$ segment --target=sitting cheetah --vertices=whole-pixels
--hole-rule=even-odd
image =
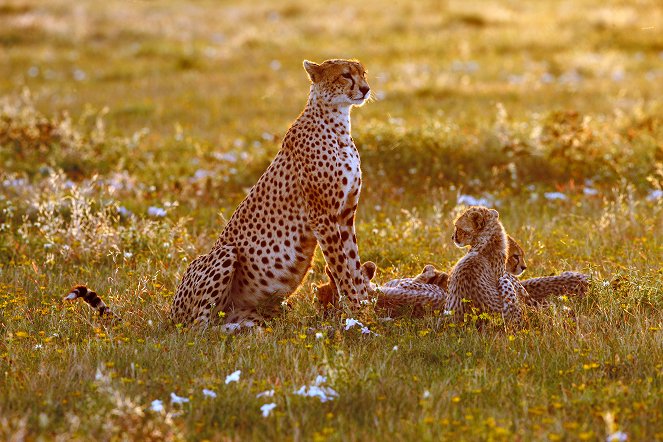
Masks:
[[[519,322],[521,314],[521,310],[515,288],[510,278],[505,276],[507,252],[507,237],[496,210],[480,206],[472,206],[465,210],[454,222],[453,242],[459,247],[471,246],[469,252],[455,264],[449,275],[448,293],[445,310],[453,312],[455,321],[462,321],[469,311],[500,313],[506,321]]]
[[[323,254],[341,294],[356,302],[367,297],[368,282],[361,269],[354,224],[361,186],[360,157],[351,136],[350,112],[352,107],[364,104],[371,97],[363,65],[357,61],[334,59],[318,64],[304,60],[304,66],[311,82],[309,97],[305,108],[286,133],[280,150],[270,165],[238,207],[209,253],[198,257],[187,268],[175,294],[170,315],[175,323],[208,325],[224,315],[224,322],[250,325],[269,316],[281,300],[295,291],[308,271],[317,243],[321,246]]]

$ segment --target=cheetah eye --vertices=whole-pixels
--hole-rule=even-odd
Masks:
[[[516,262],[517,264],[520,260],[520,259],[518,255],[513,255],[513,258]]]
[[[350,79],[352,78],[352,75],[349,73],[344,73],[341,75],[345,78]]]

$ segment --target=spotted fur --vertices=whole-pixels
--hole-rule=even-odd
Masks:
[[[414,277],[394,279],[380,285],[370,284],[376,300],[376,306],[390,315],[399,311],[408,312],[416,316],[435,310],[442,311],[445,306],[448,290],[449,274],[438,270],[432,265],[426,265],[420,274]],[[518,301],[531,306],[545,305],[547,299],[554,296],[577,294],[584,295],[588,286],[588,275],[576,272],[565,272],[559,275],[520,280],[516,278],[527,268],[524,250],[514,238],[507,234],[507,248],[506,273],[498,282],[498,290],[503,293],[515,290]],[[329,282],[317,287],[317,299],[323,306],[337,306],[336,290],[331,276]],[[369,261],[362,264],[364,272],[370,281],[375,274],[378,266]]]
[[[453,312],[455,321],[464,321],[466,313],[499,313],[508,321],[519,322],[521,312],[515,288],[509,278],[505,277],[507,250],[507,237],[496,210],[478,206],[472,206],[463,212],[454,222],[453,242],[459,247],[471,246],[469,252],[456,263],[450,274],[447,299],[444,310]]]
[[[446,284],[446,273],[437,271],[432,265],[427,265],[421,275],[413,278],[405,278],[391,281],[381,286],[371,284],[371,294],[375,297],[376,307],[390,315],[403,311],[408,311],[415,316],[419,316],[426,312],[442,308],[447,294],[436,282]],[[337,292],[333,275],[326,269],[330,282],[317,286],[316,297],[319,303],[326,307],[338,305]],[[362,264],[362,271],[368,280],[372,280],[377,267],[373,262],[369,261]]]
[[[295,291],[308,271],[316,245],[320,246],[341,292],[354,301],[367,298],[367,281],[361,271],[354,222],[361,186],[361,174],[359,154],[350,135],[350,110],[354,106],[363,104],[370,96],[370,90],[365,78],[365,69],[359,62],[350,60],[329,60],[321,64],[305,61],[304,66],[311,81],[308,104],[286,134],[279,152],[266,171],[236,210],[210,252],[194,260],[186,271],[174,298],[171,315],[175,322],[208,324],[224,312],[226,323],[245,323],[259,321],[271,315],[280,301]]]
[[[111,310],[98,295],[95,291],[91,291],[85,285],[79,285],[72,288],[68,294],[64,296],[63,300],[72,301],[80,298],[97,311],[100,317],[109,317],[117,320],[121,320]]]
[[[584,296],[589,286],[589,275],[577,272],[567,271],[558,275],[546,276],[524,280],[520,282],[524,289],[528,292],[531,305],[539,305],[544,304],[547,299],[553,296],[562,296],[573,295]]]
[[[351,136],[350,112],[352,107],[361,105],[370,98],[370,89],[365,77],[365,69],[359,61],[335,59],[318,64],[306,60],[303,64],[311,82],[308,101],[303,111],[286,133],[281,148],[272,162],[236,210],[210,251],[192,261],[186,270],[174,296],[170,316],[175,323],[208,325],[217,323],[251,325],[272,315],[282,300],[297,289],[309,269],[315,249],[319,243],[330,270],[338,284],[338,291],[355,303],[368,297],[368,281],[362,272],[355,231],[355,216],[361,188],[360,156]]]

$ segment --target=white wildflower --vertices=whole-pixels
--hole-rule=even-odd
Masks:
[[[321,402],[325,402],[330,401],[337,397],[338,397],[338,393],[334,390],[332,388],[328,387],[314,385],[309,387],[303,386],[298,390],[294,392],[295,395],[318,398]]]
[[[270,63],[270,68],[275,71],[277,71],[281,69],[281,63],[277,60],[272,60]]]
[[[41,344],[36,344],[34,347],[35,350],[42,349],[43,347],[43,345]]]
[[[398,351],[399,348],[398,345],[395,345],[392,349],[392,351]]]
[[[628,435],[622,431],[618,431],[612,434],[611,434],[606,437],[606,442],[624,442],[628,440]]]
[[[121,206],[117,207],[117,212],[120,216],[125,217],[130,217],[132,214],[132,212],[125,207],[124,206]]]
[[[237,154],[229,152],[230,153],[217,153],[213,154],[214,158],[220,161],[225,161],[230,163],[234,163],[237,162],[238,158],[237,159]],[[238,147],[242,147],[243,145],[241,141],[242,140],[235,140],[235,146]]]
[[[241,325],[238,323],[227,323],[222,326],[222,330],[226,333],[233,333],[241,328]]]
[[[346,318],[345,326],[345,330],[348,330],[356,325],[362,327],[364,327],[364,325],[359,321],[353,318]]]
[[[241,370],[238,370],[226,376],[225,380],[225,384],[228,384],[232,382],[238,382],[240,378],[241,372]]]
[[[546,192],[545,194],[544,192],[544,197],[549,200],[567,200],[568,198],[564,193],[558,192]]]
[[[150,206],[147,211],[147,212],[149,216],[158,217],[164,217],[166,216],[166,212],[163,208],[152,206]]]
[[[81,81],[85,80],[87,75],[86,74],[83,70],[79,69],[74,69],[72,73],[75,80],[77,81]]]
[[[663,199],[663,190],[659,190],[657,189],[649,192],[648,196],[645,198],[649,201],[655,201],[661,199]]]
[[[124,252],[124,256],[126,259],[130,259],[133,255],[133,253],[131,252]]]
[[[314,385],[308,386],[305,385],[301,387],[293,392],[296,395],[307,397],[313,397],[318,398],[321,402],[325,402],[330,401],[337,397],[338,397],[338,393],[333,389],[329,387],[323,386],[322,384],[326,383],[327,379],[326,376],[318,375],[315,380]]]
[[[490,201],[486,198],[476,198],[470,195],[459,195],[457,199],[457,205],[484,206],[490,206]]]
[[[265,404],[260,407],[261,412],[263,417],[268,417],[277,405],[276,403],[268,403],[270,404]]]
[[[324,339],[324,334],[322,332],[318,332],[315,334],[315,338],[318,340]]]
[[[424,390],[423,394],[422,395],[423,399],[427,399],[430,398],[430,392],[428,390]]]
[[[212,398],[216,398],[217,396],[216,392],[212,390],[208,389],[203,389],[202,392],[204,396]]]
[[[273,397],[275,392],[272,388],[272,390],[268,390],[261,392],[256,395],[256,398],[267,397]]]
[[[368,335],[372,334],[376,336],[378,336],[378,334],[372,331],[366,326],[362,326],[361,331],[362,334],[368,334]]]
[[[186,403],[190,401],[189,398],[179,396],[173,392],[172,391],[170,395],[171,399],[171,403],[178,404],[182,404]]]
[[[584,195],[589,196],[593,196],[598,194],[599,192],[597,189],[589,187],[584,187],[583,190]]]
[[[213,172],[209,170],[203,169],[198,169],[194,174],[192,181],[198,181],[213,175]]]
[[[155,400],[151,402],[150,410],[157,412],[161,412],[165,410],[164,409],[163,402],[160,400]]]

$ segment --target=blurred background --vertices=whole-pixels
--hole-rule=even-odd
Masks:
[[[285,436],[307,440],[593,440],[661,440],[661,361],[663,221],[663,2],[659,0],[435,0],[134,1],[122,0],[0,0],[0,374],[0,440],[40,439],[160,439],[202,439],[279,440]],[[325,279],[321,252],[292,302],[264,333],[230,336],[171,328],[166,314],[181,275],[196,254],[208,252],[229,216],[273,158],[288,127],[305,105],[310,85],[301,61],[353,57],[365,64],[375,100],[352,112],[353,136],[362,157],[363,188],[356,221],[361,258],[378,263],[377,282],[417,274],[426,263],[448,270],[464,253],[451,242],[453,216],[467,203],[496,207],[507,230],[524,245],[528,268],[525,278],[576,270],[592,275],[590,294],[585,299],[561,299],[535,316],[530,328],[508,336],[502,331],[442,328],[437,317],[381,323],[369,307],[358,317],[381,336],[364,336],[340,329],[319,341],[310,332],[343,319],[322,317],[316,309],[312,285]],[[84,305],[63,305],[61,297],[77,282],[96,289],[123,319],[121,325],[106,328]],[[289,395],[319,374],[329,375],[341,398],[319,407]],[[257,392],[276,388],[274,416],[262,418]],[[225,386],[224,377],[242,368],[242,383]],[[192,400],[181,408],[167,400],[173,392]],[[202,387],[219,390],[217,399],[200,396]],[[148,410],[162,399],[168,415]]]
[[[0,94],[2,102],[0,125],[0,157],[6,192],[22,195],[21,186],[57,175],[64,187],[91,183],[124,215],[194,217],[193,226],[218,229],[219,216],[228,217],[275,155],[284,133],[306,103],[309,82],[301,64],[304,59],[357,58],[365,64],[375,100],[353,113],[353,134],[361,153],[365,178],[359,219],[372,223],[414,208],[423,212],[452,210],[458,203],[501,206],[506,200],[553,203],[551,210],[595,201],[617,192],[652,201],[660,199],[663,170],[663,5],[658,1],[389,1],[273,1],[222,2],[218,1],[59,1],[11,0],[0,5]],[[518,225],[528,220],[518,215]]]

